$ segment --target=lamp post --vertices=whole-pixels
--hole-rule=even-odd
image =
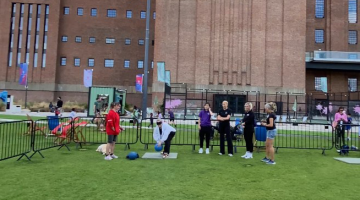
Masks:
[[[143,87],[142,100],[142,119],[145,119],[147,115],[147,105],[148,87],[148,72],[149,48],[149,37],[150,19],[150,8],[151,0],[147,0],[146,22],[146,27],[145,46],[145,52],[144,71]]]

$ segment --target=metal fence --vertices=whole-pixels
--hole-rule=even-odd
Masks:
[[[305,149],[315,149],[322,150],[324,152],[333,148],[333,132],[331,126],[329,125],[309,123],[303,123],[279,122],[281,123],[276,123],[278,134],[274,142],[274,146],[277,150],[280,148]],[[175,125],[173,125],[176,130],[176,134],[171,143],[173,145],[192,145],[195,151],[195,146],[200,144],[199,136],[198,120],[175,120]],[[153,129],[147,127],[150,120],[148,119],[141,122],[144,124],[140,130],[140,142],[145,145],[145,149],[150,145],[155,144],[152,133],[153,133]],[[236,152],[238,147],[246,147],[245,142],[243,138],[243,134],[238,134],[235,129],[236,121],[232,120],[230,123],[231,127],[230,134],[232,134],[234,148],[234,152]],[[266,135],[262,134],[260,126],[255,128],[254,139],[255,147],[259,148],[265,146]],[[211,149],[215,146],[220,146],[220,136],[217,130],[216,121],[212,121],[213,130],[210,143]],[[166,118],[165,121],[169,122]]]
[[[43,157],[40,151],[52,148],[56,148],[60,149],[64,147],[70,150],[67,145],[73,142],[78,145],[89,144],[107,144],[107,136],[105,132],[105,122],[104,118],[75,118],[77,119],[49,117],[48,119],[34,121],[30,120],[0,123],[0,161],[15,157],[20,157],[18,160],[24,157],[29,159],[38,152]],[[330,150],[334,147],[341,153],[346,154],[350,151],[357,151],[360,144],[360,126],[352,124],[342,125],[342,129],[333,129],[330,124],[289,122],[277,122],[276,124],[278,133],[274,142],[274,146],[277,152],[280,148],[299,149],[313,149],[322,150],[324,155],[325,150]],[[147,149],[149,145],[155,144],[153,137],[153,129],[157,124],[151,125],[150,119],[143,120],[138,123],[134,123],[133,119],[122,119],[120,125],[125,129],[120,133],[117,144],[125,144],[125,149],[130,148],[130,144],[136,144],[139,140]],[[172,141],[172,145],[187,145],[192,146],[193,151],[200,144],[198,124],[198,120],[194,119],[176,119],[173,125],[176,130],[176,134]],[[242,134],[237,130],[235,126],[238,121],[230,120],[231,134],[234,147],[234,152],[237,153],[237,147],[245,147],[245,142]],[[258,149],[265,146],[266,135],[266,131],[264,127],[259,126],[255,128],[254,141],[254,146]],[[211,150],[215,147],[220,145],[220,135],[217,130],[217,121],[212,121],[213,128],[210,144]],[[26,154],[33,152],[29,158]],[[168,118],[163,121],[169,122]]]
[[[0,161],[3,160],[20,156],[19,160],[24,157],[30,160],[26,153],[30,153],[32,149],[31,129],[33,122],[29,120],[24,121],[8,122],[0,123]]]

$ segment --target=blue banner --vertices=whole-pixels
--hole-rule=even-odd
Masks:
[[[166,70],[166,72],[165,83],[169,86],[170,86],[171,78],[171,74],[170,70]]]
[[[27,80],[28,68],[28,64],[26,63],[21,63],[20,66],[20,71],[19,84],[22,85],[26,86],[27,84]]]

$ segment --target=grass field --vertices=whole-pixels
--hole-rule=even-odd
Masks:
[[[43,151],[44,159],[38,155],[34,156],[31,162],[24,160],[17,162],[13,159],[0,162],[1,180],[0,199],[315,199],[359,199],[358,189],[360,178],[358,165],[349,165],[334,160],[335,151],[328,151],[326,156],[321,156],[321,151],[315,150],[282,150],[276,157],[277,164],[273,166],[260,162],[265,152],[254,153],[254,159],[246,160],[240,158],[240,152],[231,158],[227,156],[217,156],[218,147],[209,155],[193,153],[189,146],[173,146],[171,151],[180,153],[177,160],[154,160],[138,159],[134,161],[129,161],[124,158],[129,151],[123,152],[124,145],[117,146],[116,153],[121,158],[106,162],[101,155],[95,151],[97,145],[85,146],[86,150],[76,150],[74,146],[70,146],[72,151],[51,149]],[[131,145],[131,150],[143,155],[143,145]],[[360,157],[358,153],[352,152],[351,156]],[[239,149],[242,153],[245,149]],[[149,151],[153,151],[152,147]]]
[[[20,120],[27,120],[27,117],[26,116],[12,115],[5,115],[1,114],[0,117],[0,119],[5,119]],[[31,117],[33,120],[45,119],[45,117],[33,117],[35,116]]]

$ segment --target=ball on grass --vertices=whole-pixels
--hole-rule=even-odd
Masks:
[[[136,152],[130,152],[127,156],[126,158],[130,160],[134,160],[140,157],[139,156]]]
[[[160,146],[157,144],[155,144],[155,151],[159,152],[162,151],[163,147],[161,144]]]

